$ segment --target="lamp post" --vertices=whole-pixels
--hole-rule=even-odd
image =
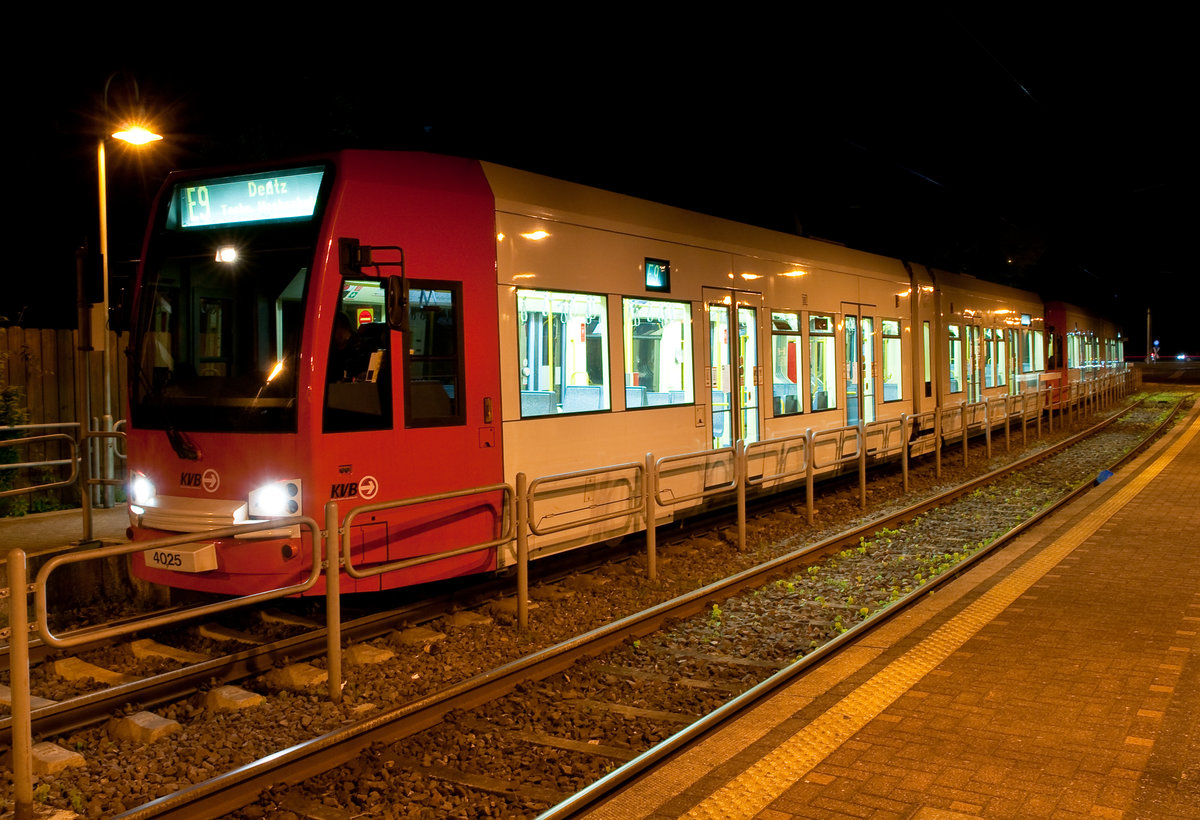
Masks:
[[[91,465],[90,448],[87,444],[91,426],[89,353],[99,350],[102,358],[104,431],[112,432],[112,380],[108,323],[110,279],[109,270],[106,159],[106,137],[102,135],[97,143],[97,164],[99,211],[99,241],[101,258],[102,292],[100,303],[92,306],[90,312],[84,310],[82,289],[80,293],[80,373],[77,381],[80,391],[80,437],[83,462],[80,472],[85,541],[92,539],[91,514]],[[123,123],[120,129],[111,134],[111,138],[137,146],[161,140],[162,136],[139,124]],[[105,437],[103,472],[104,479],[111,479],[113,474],[113,447],[111,439]],[[103,113],[106,122],[111,120],[108,101],[109,87],[118,72],[109,76],[104,86]],[[112,506],[112,485],[105,485],[104,506]],[[135,104],[139,96],[136,81],[130,78]]]

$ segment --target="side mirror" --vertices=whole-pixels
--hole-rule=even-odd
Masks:
[[[409,328],[409,312],[408,307],[409,297],[407,280],[402,276],[391,275],[385,281],[387,319],[389,327],[402,333],[407,333]]]

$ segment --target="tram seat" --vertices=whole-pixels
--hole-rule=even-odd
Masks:
[[[646,402],[647,406],[662,406],[670,404],[668,392],[656,392],[652,391],[646,393]]]
[[[828,401],[827,392],[824,390],[819,390],[814,393],[814,410],[818,411],[828,409]]]
[[[798,385],[789,382],[774,383],[773,389],[774,397],[774,412],[776,416],[795,413],[799,412]]]
[[[680,404],[685,402],[685,392],[681,390],[673,390],[669,391],[668,390],[669,404]]]
[[[884,401],[886,402],[898,400],[900,397],[900,390],[899,385],[886,383],[883,385],[884,391]]]
[[[585,385],[581,386],[564,386],[563,403],[563,412],[566,413],[595,411],[601,409],[601,403],[603,386],[599,385]]]
[[[554,393],[547,391],[521,391],[521,413],[523,417],[548,415],[554,412]]]
[[[728,414],[728,411],[713,411],[713,435],[714,439],[721,439],[725,431],[725,418]]]
[[[625,386],[625,400],[627,408],[634,407],[641,407],[646,405],[646,388],[643,386]]]

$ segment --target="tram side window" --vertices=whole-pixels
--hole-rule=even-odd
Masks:
[[[625,297],[623,302],[626,408],[631,409],[678,404],[690,404],[694,402],[693,382],[692,316],[690,303],[685,303]]]
[[[962,392],[964,388],[962,372],[963,360],[963,342],[961,336],[961,328],[957,325],[948,325],[949,348],[948,353],[948,367],[950,383],[950,394]]]
[[[984,384],[985,388],[995,387],[995,342],[992,328],[983,328]]]
[[[347,280],[343,280],[334,318],[326,374],[326,392],[324,422],[324,432],[389,429],[392,425],[390,366],[388,362],[391,335],[387,324],[385,292],[378,280]]]
[[[930,322],[927,320],[923,322],[923,358],[924,396],[928,398],[933,396],[932,387],[931,346],[931,329]]]
[[[776,417],[801,413],[804,411],[801,392],[802,342],[800,313],[772,311],[772,324],[774,413]]]
[[[815,411],[837,408],[836,359],[834,321],[831,315],[809,314],[810,375],[809,373],[811,409]]]
[[[465,424],[463,333],[461,317],[461,284],[454,282],[413,280],[409,287],[409,332],[404,359],[405,367],[404,397],[406,427],[452,426]]]
[[[882,335],[883,389],[885,402],[897,401],[903,398],[902,381],[902,354],[900,320],[881,319]]]
[[[1026,373],[1044,370],[1043,332],[1035,330],[1022,331],[1021,372]]]
[[[1004,343],[1004,330],[996,327],[996,387],[1002,387],[1008,383],[1008,348]]]
[[[525,418],[558,414],[602,411],[610,408],[610,400],[606,298],[600,295],[530,290],[517,291],[518,353],[520,364],[521,416]]]

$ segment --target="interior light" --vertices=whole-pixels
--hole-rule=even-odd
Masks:
[[[267,382],[269,383],[279,375],[283,371],[284,365],[284,361],[280,359],[276,364],[267,378]]]
[[[543,230],[538,230],[520,234],[523,238],[537,241],[548,237],[549,233]]]
[[[217,261],[229,265],[237,261],[238,255],[237,249],[231,245],[227,245],[217,249]]]

